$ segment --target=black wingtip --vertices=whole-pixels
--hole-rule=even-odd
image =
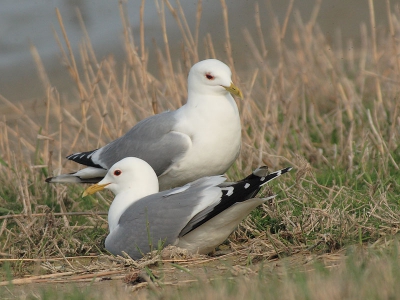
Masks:
[[[45,181],[45,182],[50,183],[53,177],[48,177],[50,178],[46,178]]]
[[[277,177],[278,177],[292,170],[294,168],[290,167],[288,167],[283,169],[270,173],[270,175],[269,173],[267,177],[272,176],[272,178],[270,179]]]
[[[292,170],[294,168],[292,167],[288,167],[286,168],[281,170],[282,174],[286,173]]]
[[[263,178],[264,177],[270,178],[268,176],[271,174],[277,174],[277,176],[279,176],[288,172],[292,170],[294,168],[290,167],[289,167],[282,169],[281,170],[269,173],[269,170],[267,166],[261,166],[252,172],[252,174],[246,178],[244,179],[249,179],[253,177],[254,176]]]
[[[90,167],[103,168],[103,166],[101,166],[93,161],[92,158],[91,158],[95,151],[99,150],[97,149],[89,151],[74,153],[67,156],[66,159],[71,160],[80,164],[85,165]]]

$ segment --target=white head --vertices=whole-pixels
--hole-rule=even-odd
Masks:
[[[84,196],[92,194],[105,188],[111,190],[116,195],[122,192],[130,191],[133,194],[141,198],[159,191],[158,179],[156,174],[150,165],[146,162],[138,158],[132,157],[127,157],[114,164],[109,170],[104,178],[97,184],[91,186],[84,192]]]
[[[95,184],[86,189],[83,196],[89,195],[106,188],[111,190],[115,194],[115,198],[110,207],[108,215],[108,220],[110,232],[117,228],[119,220],[124,211],[133,203],[138,200],[149,195],[159,192],[158,178],[151,166],[146,162],[138,158],[131,157],[127,157],[116,163],[111,167],[105,177],[97,184]]]
[[[189,99],[192,92],[198,95],[227,95],[229,92],[233,94],[242,98],[242,94],[240,90],[233,84],[231,78],[232,74],[230,69],[227,65],[220,61],[215,59],[208,59],[199,62],[192,66],[189,73],[188,80],[188,87]]]

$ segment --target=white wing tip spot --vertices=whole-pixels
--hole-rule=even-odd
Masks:
[[[248,183],[246,183],[244,187],[246,190],[249,186],[250,188],[250,184]]]
[[[234,192],[234,187],[230,186],[231,187],[227,187],[221,188],[221,190],[225,190],[227,191],[226,196],[231,196]]]

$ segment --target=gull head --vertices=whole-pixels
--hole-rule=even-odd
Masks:
[[[231,79],[232,75],[230,68],[227,65],[220,61],[215,59],[207,59],[194,64],[189,73],[188,80],[188,90],[189,94],[194,93],[202,95],[226,95],[228,92],[243,99],[242,93],[239,88],[235,86]]]
[[[104,178],[98,183],[91,186],[85,190],[82,196],[84,197],[95,193],[104,189],[109,189],[116,195],[122,192],[130,191],[133,193],[143,196],[159,192],[158,177],[150,165],[146,162],[138,158],[132,157],[127,157],[114,164],[109,170]]]

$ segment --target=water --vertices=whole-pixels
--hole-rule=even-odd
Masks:
[[[100,59],[112,53],[118,61],[123,60],[122,29],[118,1],[98,0],[3,0],[0,5],[0,94],[14,102],[27,102],[44,98],[44,92],[37,75],[37,71],[30,52],[30,44],[35,45],[50,77],[51,82],[61,92],[69,90],[72,85],[64,66],[60,62],[60,51],[53,34],[53,27],[61,38],[62,35],[55,11],[56,6],[60,10],[68,36],[75,54],[79,57],[79,44],[82,38],[82,32],[77,18],[76,9],[80,11],[97,55]],[[333,40],[337,29],[341,28],[343,40],[350,38],[354,39],[356,46],[360,36],[359,31],[361,21],[369,24],[368,0],[324,0],[317,21],[328,38]],[[229,18],[235,63],[244,65],[249,52],[249,46],[244,42],[242,28],[246,27],[255,34],[254,11],[255,0],[232,1],[226,0],[229,10]],[[203,10],[200,35],[200,42],[207,32],[211,32],[215,46],[223,51],[224,43],[224,32],[220,2],[215,0],[203,0]],[[154,0],[147,0],[145,6],[145,25],[146,45],[150,52],[153,46],[153,40],[159,45],[163,44],[160,24]],[[282,23],[289,1],[271,0],[274,12],[268,9],[267,1],[260,1],[260,12],[266,37],[268,39],[271,14],[277,17]],[[166,7],[168,35],[171,45],[176,45],[172,50],[172,57],[179,57],[179,44],[181,36],[175,22]],[[139,38],[139,16],[140,0],[126,2],[126,9],[134,34]],[[297,0],[294,5],[294,13],[302,16],[303,20],[308,20],[315,2],[311,0]],[[194,29],[197,0],[181,0],[187,18],[192,29]],[[377,24],[386,24],[385,1],[374,1]]]

